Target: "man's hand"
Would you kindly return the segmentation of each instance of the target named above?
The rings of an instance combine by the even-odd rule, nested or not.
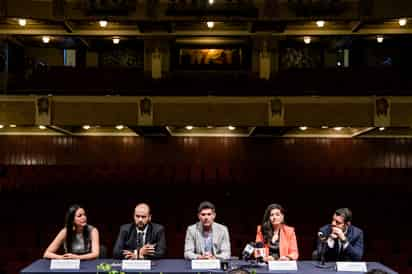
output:
[[[342,229],[341,229],[337,227],[332,227],[332,237],[337,238],[338,238],[342,241],[346,240],[346,237],[343,232]]]
[[[137,259],[137,255],[133,252],[128,250],[123,250],[123,255],[125,259]]]
[[[139,258],[144,258],[145,256],[149,256],[154,254],[155,252],[155,245],[153,244],[146,244],[141,248],[139,250]]]
[[[202,255],[200,255],[196,258],[198,259],[216,259],[216,257],[210,253],[206,253]]]

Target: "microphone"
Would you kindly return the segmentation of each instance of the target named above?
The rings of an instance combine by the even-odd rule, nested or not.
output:
[[[265,257],[266,257],[266,250],[264,246],[263,242],[256,242],[255,247],[256,254],[255,254],[257,261],[262,262],[263,262]]]
[[[327,243],[327,240],[331,237],[330,235],[326,235],[324,232],[320,231],[319,231],[317,235],[319,240],[319,246],[316,251],[314,251],[313,255],[312,253],[313,259],[319,260],[319,264],[315,266],[317,267],[320,268],[327,268],[329,267],[325,265],[325,255]]]
[[[251,242],[247,244],[246,245],[243,250],[242,252],[242,256],[243,260],[249,260],[252,256],[255,250],[255,243]]]
[[[328,236],[327,236],[321,231],[318,232],[318,237],[321,242],[322,240],[322,242],[327,240],[328,238]]]

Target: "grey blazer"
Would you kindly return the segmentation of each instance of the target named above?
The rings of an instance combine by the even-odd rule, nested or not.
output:
[[[202,255],[204,248],[204,240],[202,234],[202,226],[199,221],[198,223],[191,225],[187,228],[185,240],[184,253],[185,259],[196,259],[198,255]],[[219,259],[230,259],[231,254],[231,250],[229,234],[227,227],[223,225],[216,223],[212,223],[212,233],[213,245],[212,250],[215,257]]]

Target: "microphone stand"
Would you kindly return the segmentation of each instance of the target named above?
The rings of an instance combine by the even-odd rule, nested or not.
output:
[[[320,262],[317,264],[316,265],[317,268],[327,269],[329,268],[333,268],[333,266],[325,264],[325,257],[327,242],[327,238],[323,238],[325,239],[320,239],[320,252],[319,256],[320,258]]]

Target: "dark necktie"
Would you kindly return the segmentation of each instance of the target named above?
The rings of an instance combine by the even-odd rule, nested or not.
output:
[[[137,248],[141,248],[143,245],[143,234],[145,233],[141,232],[138,232],[137,235]]]

